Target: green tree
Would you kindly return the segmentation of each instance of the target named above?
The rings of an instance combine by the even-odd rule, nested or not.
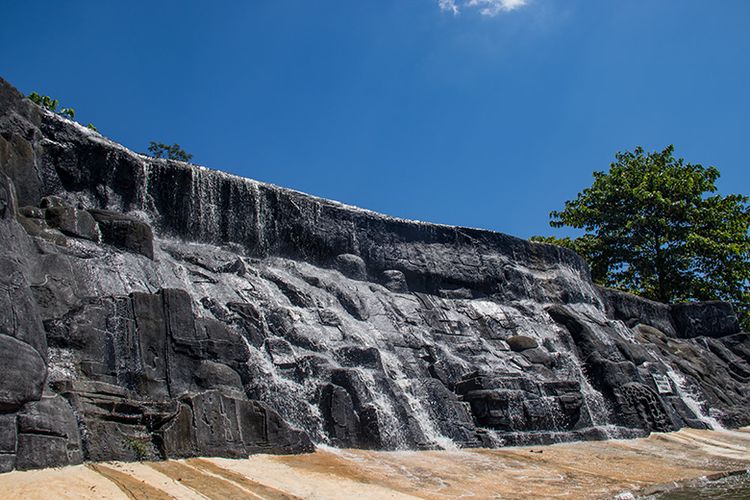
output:
[[[570,226],[584,231],[584,236],[575,239],[533,238],[573,249],[587,259],[591,266],[593,279],[601,284],[621,289],[667,303],[695,300],[724,300],[732,302],[746,328],[750,328],[750,209],[746,195],[716,195],[716,180],[721,176],[717,168],[688,163],[674,157],[674,147],[670,146],[662,151],[647,153],[640,146],[632,152],[618,153],[608,172],[594,172],[594,183],[578,194],[577,198],[566,202],[563,211],[552,211],[550,224],[554,227]]]
[[[192,154],[187,153],[177,144],[169,145],[152,141],[150,141],[148,151],[156,158],[166,158],[172,160],[176,160],[185,162],[189,162],[192,158]]]

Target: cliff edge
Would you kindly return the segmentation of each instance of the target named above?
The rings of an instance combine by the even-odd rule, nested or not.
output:
[[[496,446],[638,436],[683,428],[750,425],[750,335],[741,332],[729,304],[709,303],[668,306],[592,285],[585,262],[568,250],[488,231],[402,220],[201,167],[138,155],[75,123],[37,107],[0,78],[0,366],[0,471],[72,464],[87,460],[131,460],[206,455],[238,457],[257,452],[298,453],[312,450],[314,444],[381,449]]]

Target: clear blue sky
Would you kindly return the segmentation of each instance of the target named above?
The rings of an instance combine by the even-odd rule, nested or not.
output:
[[[750,193],[750,0],[479,0],[473,7],[468,0],[316,0],[121,2],[91,1],[6,2],[2,10],[0,74],[23,91],[49,94],[77,110],[79,122],[93,122],[102,133],[135,150],[145,151],[149,140],[180,143],[201,164],[401,217],[492,229],[525,237],[535,234],[565,234],[548,227],[548,214],[591,182],[591,171],[606,169],[616,152],[640,145],[653,150],[674,142],[678,155],[691,162],[716,165],[721,171],[720,191]]]

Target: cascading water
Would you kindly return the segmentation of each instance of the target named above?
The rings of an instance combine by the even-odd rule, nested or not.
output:
[[[724,427],[714,415],[708,414],[703,410],[704,404],[699,399],[695,390],[691,388],[689,384],[685,378],[671,367],[667,366],[667,373],[674,383],[678,390],[678,394],[686,405],[696,416],[699,420],[707,425],[714,430],[724,430]]]
[[[273,407],[294,427],[305,430],[314,442],[325,443],[327,439],[323,424],[323,418],[318,406],[309,402],[314,400],[315,387],[294,382],[281,375],[276,367],[267,356],[262,353],[249,343],[247,339],[243,338],[250,354],[248,365],[256,376],[253,382],[253,389],[258,399],[265,401]]]
[[[424,400],[416,394],[415,387],[419,382],[408,376],[403,369],[400,360],[390,353],[381,350],[381,358],[383,361],[386,372],[399,388],[408,406],[411,410],[413,417],[416,423],[424,436],[428,441],[430,445],[434,445],[444,449],[457,449],[456,444],[449,438],[441,433],[438,429],[434,421],[432,416],[425,406]]]

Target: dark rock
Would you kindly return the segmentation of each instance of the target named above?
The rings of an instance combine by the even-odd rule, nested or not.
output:
[[[341,326],[341,319],[336,312],[330,309],[319,309],[318,312],[319,317],[322,324],[328,326],[337,327]]]
[[[741,333],[725,337],[721,339],[725,346],[740,358],[744,360],[745,362],[750,363],[750,333],[742,332]]]
[[[44,361],[38,352],[27,344],[11,337],[0,334],[0,410],[8,410],[17,408],[27,402],[40,399],[47,371]]]
[[[103,242],[142,255],[154,260],[153,237],[153,232],[150,226],[146,223],[128,215],[106,210],[98,210],[90,209],[89,212],[98,223],[101,233]]]
[[[137,390],[154,398],[167,398],[169,394],[167,383],[167,337],[163,303],[160,296],[153,294],[136,293],[131,294],[133,313],[136,330],[134,357],[140,360],[140,372],[136,371]]]
[[[196,382],[200,388],[205,390],[216,389],[226,394],[237,396],[241,398],[244,394],[240,375],[230,367],[224,364],[211,361],[202,361],[195,375]]]
[[[237,315],[239,322],[245,331],[250,342],[258,348],[262,345],[266,337],[266,325],[262,314],[256,305],[249,303],[228,302],[226,305],[228,309]],[[277,335],[282,336],[287,332],[292,331],[291,320],[285,315],[275,311],[270,315],[268,328],[272,331],[278,331]]]
[[[542,348],[536,347],[537,348],[525,349],[522,352],[524,357],[530,362],[534,364],[538,364],[546,366],[549,368],[553,367],[554,363],[554,359],[547,351]]]
[[[244,276],[247,272],[247,267],[245,263],[241,258],[237,258],[236,260],[222,267],[221,271],[229,273],[233,273],[239,276]]]
[[[28,218],[35,219],[44,220],[46,217],[45,210],[38,207],[29,206],[25,206],[18,209],[18,213]]]
[[[160,428],[156,432],[156,440],[164,457],[176,458],[191,457],[200,454],[196,439],[193,421],[194,416],[191,408],[188,404],[182,403],[176,415]]]
[[[678,336],[682,338],[691,338],[702,336],[718,338],[738,333],[740,330],[738,321],[730,303],[715,301],[711,302],[674,304],[671,308]]]
[[[387,270],[383,272],[383,285],[389,290],[395,293],[404,293],[408,292],[408,287],[404,273],[397,270]]]
[[[517,336],[512,336],[506,339],[507,344],[513,351],[517,352],[521,352],[530,349],[534,349],[538,347],[537,341],[533,338],[527,336],[519,335],[515,335]]]
[[[63,233],[74,237],[87,239],[96,242],[101,241],[101,234],[96,220],[86,211],[67,206],[51,206],[45,210],[46,223],[50,226],[58,229]]]
[[[342,254],[335,257],[335,266],[340,272],[346,276],[356,280],[366,280],[367,276],[366,265],[362,258],[356,255],[348,254]]]
[[[16,458],[15,467],[20,470],[25,470],[38,468],[55,467],[70,465],[71,461],[68,451],[68,442],[66,438],[55,436],[35,434],[18,434],[18,450]],[[80,463],[80,456],[79,458],[72,463]]]
[[[59,396],[44,398],[35,402],[27,403],[18,414],[18,435],[17,468],[22,469],[43,467],[72,465],[81,463],[83,458],[77,421],[69,404]]]
[[[46,196],[41,199],[40,206],[43,209],[54,208],[66,208],[70,206],[59,196],[49,195],[51,196]]]
[[[5,219],[11,219],[15,218],[17,209],[16,205],[17,203],[15,193],[15,188],[12,181],[7,176],[0,174],[0,220]]]
[[[41,319],[40,309],[32,291],[29,287],[27,279],[24,275],[24,269],[15,261],[0,256],[0,312],[0,333],[17,339],[31,346],[46,360],[47,354],[47,339]]]
[[[16,413],[11,413],[9,414],[0,414],[0,455],[11,454],[15,455],[16,451],[17,427]]]
[[[335,351],[336,358],[340,359],[341,365],[367,368],[382,369],[382,362],[379,351],[375,348],[369,348],[353,346],[345,346]]]
[[[204,354],[204,357],[225,362],[244,363],[248,360],[248,350],[247,346],[239,334],[233,330],[227,327],[224,323],[208,318],[201,318],[196,321],[196,329],[204,333],[198,335],[202,340],[199,341],[200,348]]]
[[[617,290],[597,287],[604,300],[607,314],[610,318],[622,321],[631,327],[641,324],[649,325],[671,336],[676,336],[675,327],[670,306]]]
[[[321,408],[323,412],[328,433],[334,446],[345,447],[354,447],[358,445],[358,438],[360,422],[358,416],[354,410],[352,399],[348,392],[342,387],[331,384],[327,384],[322,390],[321,401]]]
[[[266,452],[285,453],[296,453],[310,451],[314,449],[307,435],[302,432],[293,430],[271,409],[259,402],[233,399],[212,390],[192,397],[187,401],[194,415],[196,448],[214,456],[245,457],[248,453]]]
[[[38,204],[42,181],[34,167],[34,153],[32,144],[23,136],[23,132],[19,130],[10,130],[7,135],[0,136],[0,178],[3,172],[14,181],[17,203],[21,206]],[[8,189],[8,185],[4,184],[6,191],[6,196],[11,193]]]
[[[59,396],[45,397],[38,401],[27,403],[18,414],[18,430],[22,433],[52,435],[67,438],[71,446],[78,447],[79,439],[79,432],[74,414],[68,402]]]
[[[16,458],[15,454],[8,454],[0,453],[0,473],[9,472],[15,468]]]
[[[289,342],[282,338],[274,338],[267,338],[264,344],[265,348],[270,355],[274,364],[281,367],[293,367],[296,363],[296,359],[293,348]]]
[[[632,362],[636,365],[642,365],[643,363],[655,361],[654,360],[653,356],[641,345],[628,341],[616,339],[615,342],[619,350],[626,359]]]

